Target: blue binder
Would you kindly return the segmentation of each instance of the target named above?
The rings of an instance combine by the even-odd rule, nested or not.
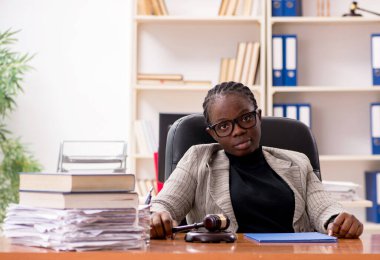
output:
[[[301,16],[302,14],[302,1],[300,0],[284,0],[283,3],[283,16]]]
[[[371,222],[380,223],[380,172],[378,171],[366,171],[365,174],[365,183],[366,199],[372,201],[373,204],[372,207],[366,208],[366,215],[367,221]]]
[[[316,232],[304,232],[300,233],[247,233],[243,235],[246,237],[252,239],[260,243],[335,243],[339,240],[335,237],[329,236],[328,235]]]
[[[380,85],[380,34],[372,34],[371,37],[371,47],[372,67],[373,81],[373,85]]]
[[[283,36],[284,48],[283,46],[284,52],[284,76],[284,86],[297,86],[297,35],[285,35]]]
[[[372,150],[372,154],[380,154],[380,103],[371,103],[370,106],[370,114],[371,138]]]
[[[284,84],[284,75],[283,77],[284,69],[284,43],[283,36],[281,35],[273,35],[272,38],[272,85],[275,86],[283,86]]]
[[[272,17],[281,16],[283,16],[283,4],[284,0],[272,0]]]
[[[282,104],[276,103],[277,104],[273,104],[273,116],[280,117],[285,117],[295,119],[300,121],[306,125],[310,128],[311,128],[311,105],[307,103]]]

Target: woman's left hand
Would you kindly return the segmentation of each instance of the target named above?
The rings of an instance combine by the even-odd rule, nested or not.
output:
[[[357,238],[362,234],[363,230],[363,225],[355,216],[345,212],[342,212],[336,217],[334,221],[329,224],[327,228],[328,234],[328,235],[333,236],[335,236],[339,238]]]

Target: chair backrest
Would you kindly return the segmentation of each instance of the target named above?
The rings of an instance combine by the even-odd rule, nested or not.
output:
[[[316,143],[310,128],[301,122],[296,120],[278,117],[262,117],[262,130],[261,145],[296,151],[303,153],[309,158],[315,174],[321,180],[319,157]],[[203,114],[191,114],[177,120],[170,128],[167,136],[165,162],[165,180],[169,177],[184,154],[192,145],[200,144],[213,143],[217,142],[205,131],[207,126]]]

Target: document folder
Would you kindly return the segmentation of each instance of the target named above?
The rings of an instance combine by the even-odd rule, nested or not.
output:
[[[337,238],[320,233],[316,232],[304,232],[302,233],[247,233],[243,235],[248,238],[252,239],[260,243],[337,243]]]
[[[371,43],[372,51],[371,56],[372,54],[372,67],[373,81],[373,85],[380,85],[380,34],[372,34],[371,36],[372,40]]]
[[[370,119],[371,129],[371,138],[372,150],[372,154],[380,154],[380,103],[371,103],[370,106],[371,106],[370,115],[371,121]]]
[[[283,35],[285,47],[284,46],[285,55],[284,53],[285,58],[285,62],[284,85],[287,86],[297,86],[297,36],[295,35]]]
[[[272,55],[273,55],[272,59],[273,65],[273,72],[272,70],[273,76],[273,86],[282,86],[284,85],[283,72],[284,68],[283,64],[284,60],[283,53],[283,37],[280,35],[273,35],[272,40],[273,51]]]

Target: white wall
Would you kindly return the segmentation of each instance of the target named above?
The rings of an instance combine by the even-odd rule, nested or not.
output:
[[[46,171],[54,171],[56,167],[59,145],[62,140],[127,140],[129,128],[129,94],[131,58],[132,0],[1,0],[0,5],[0,30],[4,31],[9,28],[22,31],[15,36],[20,40],[12,49],[37,55],[30,64],[35,68],[26,75],[23,85],[25,91],[17,99],[18,108],[10,115],[7,123],[10,130],[24,142],[42,164]]]

